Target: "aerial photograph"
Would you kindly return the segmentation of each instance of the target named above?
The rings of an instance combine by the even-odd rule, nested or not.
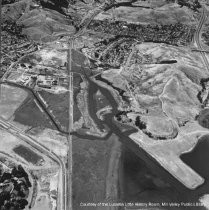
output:
[[[0,0],[0,19],[1,23],[0,62],[0,210],[209,210],[209,0]]]

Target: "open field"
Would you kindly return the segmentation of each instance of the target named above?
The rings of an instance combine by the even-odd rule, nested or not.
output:
[[[68,151],[67,142],[67,137],[63,135],[62,135],[57,131],[50,129],[45,129],[37,128],[31,129],[31,130],[27,133],[33,136],[39,142],[43,145],[44,145],[56,154],[64,159],[67,157],[67,149]]]
[[[32,54],[25,56],[22,59],[21,58],[19,63],[22,63],[34,66],[41,68],[46,67],[53,67],[59,69],[56,67],[60,66],[64,66],[67,58],[67,54],[65,51],[53,49],[49,47],[45,47],[44,49],[37,51]]]
[[[118,146],[115,142],[115,136],[110,137],[109,139],[104,141],[100,140],[96,140],[80,139],[74,136],[73,137],[73,198],[73,204],[75,210],[80,210],[84,208],[80,206],[80,202],[100,202],[109,200],[117,200],[114,192],[117,187],[117,180],[118,178],[116,174],[111,174],[112,172],[117,173],[117,162],[115,166],[115,164],[118,154]],[[110,158],[111,154],[111,149],[115,144],[114,149],[115,154],[112,153],[112,159]],[[92,210],[92,207],[86,207],[87,210]],[[109,175],[111,178],[107,179]]]
[[[8,120],[14,113],[27,97],[28,93],[20,88],[10,86],[2,84],[1,83],[0,92],[0,116],[6,120]]]
[[[103,12],[94,18],[102,20],[106,18],[110,19],[114,17],[116,20],[123,21],[130,23],[139,24],[163,24],[161,25],[170,24],[174,24],[178,22],[184,23],[187,24],[194,24],[195,22],[195,18],[193,17],[193,13],[187,8],[183,7],[183,8],[176,4],[166,4],[156,8],[154,10],[150,8],[132,7],[127,7],[123,6]]]
[[[54,94],[43,90],[44,91],[39,91],[39,93],[46,103],[48,105],[47,108],[53,114],[54,118],[55,121],[59,123],[59,125],[63,130],[67,131],[68,129],[68,119],[69,113],[68,115],[69,98],[69,94],[68,92],[61,94]]]
[[[36,165],[39,164],[40,161],[43,160],[41,156],[38,155],[30,149],[22,145],[17,145],[19,146],[16,146],[13,150],[16,154],[20,156],[29,162],[30,162]]]
[[[24,28],[23,33],[27,35],[30,39],[36,41],[40,41],[44,43],[51,42],[57,39],[60,35],[65,34],[72,34],[75,32],[75,28],[71,25],[71,21],[67,20],[64,15],[62,15],[59,13],[53,10],[37,9],[35,9],[23,15],[18,21],[20,23],[24,25]]]
[[[22,105],[18,108],[14,114],[14,121],[29,127],[31,128],[36,127],[44,127],[51,128],[53,129],[54,127],[48,118],[48,117],[44,112],[37,104],[37,102],[35,102],[33,97],[30,95],[29,95]]]
[[[43,194],[40,195],[39,199],[36,203],[34,207],[33,206],[32,210],[51,210],[50,200],[49,199],[47,195],[43,193]]]
[[[35,149],[33,147],[31,151],[30,147],[20,139],[13,135],[1,129],[0,130],[0,135],[1,139],[0,144],[0,152],[6,153],[5,152],[5,151],[11,156],[16,159],[19,163],[27,164],[27,165],[32,167],[37,168],[44,165],[46,166],[47,164],[49,165],[51,164],[51,160],[42,154]],[[32,159],[28,160],[29,155],[32,150],[32,156],[33,154],[37,159],[32,161],[30,160]],[[24,150],[27,150],[27,154],[23,153],[26,151]],[[18,151],[17,149],[18,147]]]
[[[40,42],[47,43],[55,40],[64,34],[71,34],[75,32],[75,28],[72,24],[72,21],[59,12],[53,9],[49,9],[42,7],[37,6],[37,4],[31,1],[23,0],[9,4],[4,5],[2,10],[2,14],[3,20],[16,21],[18,24],[23,26],[23,30],[22,33],[26,35],[29,39],[36,42]],[[59,10],[60,3],[58,4],[56,9]]]

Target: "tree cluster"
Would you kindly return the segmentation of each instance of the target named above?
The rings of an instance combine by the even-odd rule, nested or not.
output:
[[[6,172],[2,174],[1,173],[0,180],[1,185],[0,198],[0,209],[3,210],[20,210],[25,208],[25,207],[28,203],[26,199],[29,193],[29,189],[31,186],[31,184],[29,180],[28,175],[25,171],[21,165],[18,166],[13,168],[11,172],[12,173]]]

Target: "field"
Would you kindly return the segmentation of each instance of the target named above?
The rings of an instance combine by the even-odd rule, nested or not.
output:
[[[37,8],[37,5],[31,1],[22,0],[11,4],[6,5],[3,7],[2,14],[3,20],[16,21],[16,23],[23,26],[22,33],[26,35],[30,40],[37,42],[41,42],[46,43],[54,41],[62,35],[71,34],[75,32],[75,28],[72,24],[71,20],[67,19],[64,15],[53,9]],[[59,10],[58,6],[56,9]]]
[[[5,154],[5,150],[9,155],[7,155],[13,157],[14,160],[22,164],[27,165],[31,167],[33,167],[37,169],[39,167],[45,167],[50,164],[51,164],[51,160],[43,155],[43,154],[39,152],[35,149],[34,148],[30,148],[30,146],[20,139],[5,131],[1,129],[0,130],[0,137],[2,141],[0,141],[0,152],[4,154]],[[38,161],[40,161],[41,159],[42,164],[37,165]],[[31,159],[33,155],[34,159],[34,160]],[[31,154],[31,158],[30,156]]]
[[[0,87],[0,98],[1,96],[0,103],[0,116],[6,120],[8,120],[12,117],[14,113],[23,102],[26,98],[28,94],[27,92],[19,88],[11,86],[1,84]]]
[[[29,95],[22,105],[15,111],[13,120],[18,123],[25,125],[31,128],[38,127],[40,127],[45,128],[45,127],[49,128],[54,129],[54,127],[50,121],[48,117],[43,111],[37,104],[34,99],[31,95]]]
[[[37,155],[35,152],[28,148],[22,145],[19,145],[13,149],[14,152],[25,159],[25,160],[34,164],[35,165],[41,164],[40,163],[40,161],[43,160],[41,156]]]
[[[43,70],[43,66],[47,68],[48,67],[54,67],[54,73],[57,73],[58,71],[58,67],[60,66],[64,66],[67,58],[67,54],[65,51],[53,49],[49,47],[45,47],[45,48],[28,55],[23,57],[20,61],[19,63],[27,64],[33,66],[35,66],[41,69],[42,68]],[[64,71],[62,71],[62,74],[67,73]],[[34,69],[35,73],[37,70],[38,69]]]
[[[53,41],[57,39],[57,36],[59,36],[63,34],[71,34],[75,32],[75,28],[71,25],[71,21],[67,20],[64,15],[52,10],[39,9],[35,9],[25,14],[19,19],[19,23],[23,24],[24,28],[23,33],[27,35],[31,40],[37,41],[41,41],[45,43]]]
[[[67,146],[67,138],[66,136],[61,134],[57,131],[50,129],[45,128],[47,129],[34,128],[29,131],[28,134],[32,135],[35,139],[43,145],[48,148],[56,154],[65,159],[67,156],[68,147]]]
[[[142,24],[160,24],[164,25],[167,24],[174,24],[178,22],[179,22],[187,24],[194,24],[195,22],[195,18],[194,20],[193,13],[187,8],[181,8],[179,5],[175,4],[168,4],[164,5],[158,5],[160,6],[154,9],[154,10],[150,8],[132,7],[127,7],[123,6],[116,8],[113,11],[112,9],[100,14],[99,15],[95,17],[95,19],[99,19],[101,20],[107,18],[111,18],[114,16],[115,19],[121,21],[125,21],[129,23]]]
[[[100,140],[94,140],[80,139],[74,136],[73,137],[73,183],[73,205],[75,210],[80,210],[84,208],[80,206],[80,202],[98,202],[107,201],[107,195],[109,200],[115,199],[117,198],[112,197],[116,194],[112,194],[110,189],[116,187],[118,178],[117,175],[117,168],[114,175],[116,176],[116,181],[114,178],[111,182],[112,177],[107,178],[108,174],[115,170],[114,167],[118,166],[113,166],[109,165],[110,157],[112,153],[111,148],[115,145],[114,141],[115,136],[110,137],[109,139],[104,141]],[[114,159],[112,159],[114,165],[114,160],[118,159],[114,155],[113,154]],[[87,210],[92,210],[92,207],[86,207]],[[108,187],[108,180],[111,184]],[[115,148],[114,151],[119,150]]]
[[[53,115],[56,122],[58,122],[59,125],[62,130],[67,131],[68,129],[68,124],[69,112],[68,114],[69,108],[69,95],[67,91],[67,93],[59,94],[54,94],[47,92],[43,90],[44,91],[39,91],[39,93],[44,100],[48,106],[47,109],[50,110]]]

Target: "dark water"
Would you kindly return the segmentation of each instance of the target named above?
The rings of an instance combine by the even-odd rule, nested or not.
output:
[[[170,64],[177,63],[177,60],[164,60],[159,63],[161,64]]]
[[[191,152],[181,155],[181,159],[195,171],[202,176],[206,180],[204,185],[199,188],[199,191],[206,191],[206,188],[208,188],[207,192],[209,192],[209,181],[208,183],[209,175],[209,162],[208,164],[209,158],[209,135],[206,135],[202,137],[201,138],[195,147]]]

